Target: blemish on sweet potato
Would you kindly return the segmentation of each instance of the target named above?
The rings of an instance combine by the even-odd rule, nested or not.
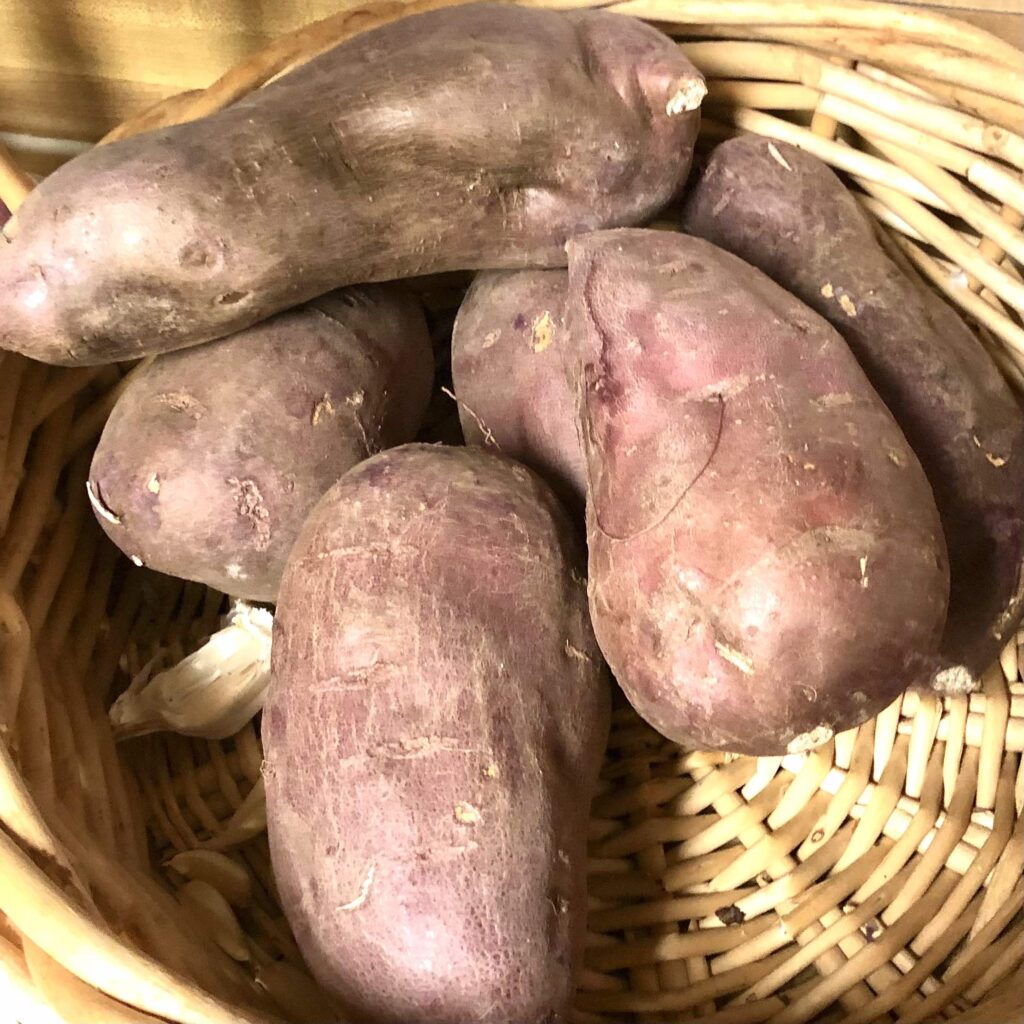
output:
[[[830,741],[834,735],[834,731],[830,725],[822,724],[814,729],[793,738],[787,746],[787,754],[799,754],[808,752]]]
[[[266,506],[258,485],[254,480],[231,477],[225,480],[233,490],[236,509],[237,513],[251,524],[255,538],[255,549],[262,551],[269,546],[271,536],[270,513]]]
[[[317,426],[323,421],[325,417],[333,417],[335,413],[334,406],[329,393],[325,392],[321,398],[317,400],[314,406],[311,418],[312,425]]]
[[[176,412],[184,414],[197,420],[204,410],[203,405],[191,394],[185,391],[173,391],[158,394],[155,398],[156,402],[169,408]]]
[[[455,819],[461,824],[473,826],[479,824],[482,819],[482,815],[479,809],[467,802],[461,802],[455,805],[454,812]]]
[[[531,348],[534,353],[542,353],[550,347],[554,338],[554,327],[550,311],[545,310],[537,317],[532,326],[532,341]]]
[[[185,245],[179,252],[178,261],[184,267],[193,268],[206,267],[214,261],[214,257],[205,243],[197,239]]]
[[[768,150],[774,160],[788,171],[792,172],[793,168],[782,155],[775,144],[770,142],[768,145]]]
[[[715,640],[715,648],[721,657],[745,674],[749,675],[754,672],[754,664],[751,658],[745,655],[740,651],[733,647],[725,643]]]
[[[350,912],[358,909],[364,905],[368,900],[376,872],[376,862],[371,862],[366,875],[361,884],[358,894],[350,901],[341,905],[337,909],[341,912]]]
[[[576,647],[567,639],[565,643],[565,649],[568,656],[577,661],[588,662],[591,660],[587,654]]]
[[[98,486],[94,487],[92,480],[87,480],[85,485],[88,498],[93,509],[97,516],[101,519],[113,525],[121,525],[121,518],[110,509],[102,499],[99,493]]]

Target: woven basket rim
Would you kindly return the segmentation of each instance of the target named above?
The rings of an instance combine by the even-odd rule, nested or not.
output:
[[[615,5],[541,0],[529,6],[563,9],[601,7],[684,31],[683,49],[709,76],[714,105],[705,127],[710,138],[750,130],[802,146],[848,174],[860,199],[918,270],[975,322],[1011,384],[1024,391],[1024,285],[1007,256],[1024,257],[1024,138],[1024,52],[949,15],[866,0],[735,0],[630,0]],[[677,822],[711,810],[723,821],[775,800],[754,827],[764,834],[714,875],[723,884],[753,867],[770,879],[729,906],[736,913],[763,905],[789,876],[772,877],[774,840],[796,823],[807,833],[800,850],[822,856],[841,835],[880,869],[879,836],[894,848],[925,821],[922,856],[895,877],[913,889],[930,849],[952,907],[990,859],[990,896],[976,889],[965,904],[981,914],[971,932],[989,956],[967,962],[958,984],[968,993],[1002,962],[990,950],[1012,961],[985,1004],[956,1018],[963,1023],[1009,1020],[1017,999],[1012,980],[1024,981],[1022,938],[999,948],[1007,908],[1024,907],[1024,767],[1024,693],[1015,641],[986,679],[984,694],[946,700],[910,693],[871,723],[809,755],[757,760],[674,752],[627,715],[618,719],[612,748],[641,751],[648,775],[600,798],[594,826],[640,813],[635,825],[594,840],[609,862],[645,855],[646,811],[683,802]],[[155,914],[169,909],[135,874],[142,868],[119,865],[39,805],[5,743],[0,743],[0,979],[24,1008],[24,1024],[47,1002],[77,1003],[111,1022],[165,1019],[186,1024],[275,1020],[228,971],[219,997],[185,977],[191,960],[170,967],[128,945],[106,927],[95,903],[138,898]],[[401,16],[455,5],[459,0],[350,4],[333,16],[287,33],[204,89],[170,97],[111,131],[102,143],[213,113],[339,42]],[[125,382],[107,381],[107,390],[82,410],[74,402],[104,379],[102,370],[52,372],[24,366],[0,355],[0,428],[3,423],[5,373],[12,410],[32,394],[36,407],[20,426],[25,445],[59,454],[16,469],[46,502],[62,472],[73,474]],[[0,495],[0,664],[21,691],[39,658],[36,638],[50,610],[18,596],[19,580],[44,527],[10,512]],[[580,1020],[611,1019],[665,998],[664,942],[654,940],[599,952]],[[707,921],[677,941],[696,991],[711,993],[727,971],[750,971],[760,934],[752,927],[720,955],[718,976],[707,965],[717,937]],[[0,145],[0,199],[14,212],[35,183]],[[749,978],[761,1011],[785,1015],[770,985],[790,968],[763,945],[771,971]],[[692,923],[714,914],[706,894],[686,894],[687,861],[663,868],[695,907]],[[902,944],[892,960],[878,953],[876,970],[911,979],[928,955],[912,963]],[[642,901],[605,916],[650,934],[650,904]],[[945,920],[931,881],[922,889],[921,930]],[[950,985],[935,987],[900,1020],[922,1020],[948,996]],[[807,1000],[824,998],[851,961],[844,952]],[[616,989],[608,979],[628,965],[642,982],[635,992]],[[872,148],[853,148],[835,137],[838,124],[854,129]],[[0,430],[0,483],[13,448]],[[665,804],[649,804],[654,789],[670,790],[686,782]],[[784,119],[779,110],[810,114],[807,127]],[[179,777],[183,807],[198,776]],[[113,639],[101,654],[111,665],[119,653]],[[112,637],[127,636],[131,623],[110,627]],[[715,1005],[711,994],[694,1009]]]

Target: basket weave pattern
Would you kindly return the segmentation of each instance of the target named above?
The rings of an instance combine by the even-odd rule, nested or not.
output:
[[[579,1021],[840,1022],[957,1020],[962,1024],[1024,1021],[1024,694],[1015,639],[984,679],[983,693],[953,699],[910,693],[874,720],[809,754],[756,759],[686,751],[662,739],[625,707],[618,709],[590,828],[590,931],[574,1017]],[[171,1021],[177,1024],[324,1020],[325,1002],[307,975],[277,901],[266,842],[259,737],[254,723],[224,743],[165,735],[114,745],[106,710],[112,695],[137,673],[178,659],[217,627],[223,596],[134,568],[109,545],[92,519],[84,486],[93,445],[131,367],[56,369],[0,352],[0,1003],[22,1024]],[[672,34],[709,80],[702,140],[749,130],[801,145],[843,172],[855,194],[919,271],[965,312],[1014,387],[1024,391],[1024,178],[1024,54],[979,30],[938,16],[859,1],[631,0],[610,8],[649,19]],[[213,112],[350,35],[450,0],[353,8],[282,39],[204,91],[170,99],[116,130],[105,141]],[[186,877],[166,862],[195,848],[222,851],[248,879],[245,900],[183,898]],[[14,210],[33,182],[0,150],[0,197]]]

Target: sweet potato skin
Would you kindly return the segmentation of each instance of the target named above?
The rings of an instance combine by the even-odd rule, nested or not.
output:
[[[864,213],[836,175],[820,160],[790,145],[749,136],[718,145],[689,195],[683,214],[683,229],[712,241],[758,267],[830,321],[844,337],[916,452],[933,489],[949,552],[951,580],[950,607],[938,664],[930,677],[935,688],[954,691],[969,687],[991,663],[1024,614],[1021,568],[1024,557],[1024,415],[990,357],[954,310],[924,283],[902,271],[882,250]]]
[[[407,445],[378,455],[352,470],[323,499],[302,531],[285,572],[275,625],[272,683],[263,724],[269,831],[276,878],[297,940],[315,977],[364,1024],[542,1024],[565,1020],[585,921],[585,838],[589,804],[607,737],[609,686],[587,615],[581,543],[547,486],[525,467],[476,448]]]
[[[110,538],[132,558],[158,571],[194,580],[251,601],[274,601],[287,555],[305,519],[321,496],[352,466],[382,448],[406,442],[415,435],[430,397],[434,359],[422,307],[405,289],[391,284],[340,290],[226,339],[159,358],[128,385],[110,416],[93,459],[89,487],[98,520]]]
[[[579,350],[583,433],[589,469],[588,524],[591,614],[601,649],[628,698],[649,722],[673,740],[750,755],[803,751],[876,714],[905,688],[937,645],[945,614],[949,577],[941,530],[926,479],[908,445],[836,331],[757,270],[703,240],[661,232],[620,230],[594,233],[570,243],[569,324]]]
[[[551,12],[506,5],[472,4],[409,17],[357,36],[235,104],[207,118],[103,146],[72,161],[40,185],[20,210],[18,238],[0,252],[0,290],[10,299],[0,329],[0,345],[45,361],[70,364],[107,362],[162,352],[221,337],[339,286],[460,269],[564,265],[564,242],[579,229],[642,222],[671,199],[686,179],[704,80],[668,38],[643,22],[599,11]]]
[[[452,336],[452,375],[466,443],[491,446],[542,474],[568,506],[582,516],[586,490],[586,474],[578,428],[575,396],[563,368],[564,350],[569,341],[564,320],[568,276],[564,270],[489,272],[478,274],[461,305]]]

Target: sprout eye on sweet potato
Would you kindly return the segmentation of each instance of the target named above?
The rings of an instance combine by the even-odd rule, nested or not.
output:
[[[165,352],[228,335],[283,309],[344,285],[460,269],[565,265],[564,243],[580,229],[644,222],[674,197],[688,173],[704,81],[669,38],[640,21],[600,11],[552,12],[506,5],[470,4],[405,18],[357,36],[214,115],[96,148],[62,167],[29,196],[19,213],[19,236],[0,251],[0,290],[6,298],[0,345],[44,361],[69,364],[102,363]]]
[[[286,557],[308,513],[323,494],[353,465],[379,450],[413,439],[429,400],[433,371],[432,351],[422,308],[404,289],[390,284],[340,290],[223,340],[158,358],[127,386],[111,414],[94,456],[88,486],[96,516],[109,537],[136,562],[166,573],[198,581],[246,600],[274,601]]]
[[[876,714],[913,681],[935,656],[946,613],[948,570],[940,523],[926,478],[907,442],[840,337],[825,321],[750,265],[702,240],[663,232],[619,229],[582,236],[569,245],[569,312],[589,479],[588,516],[591,615],[600,646],[623,690],[640,713],[664,735],[689,744],[750,754],[777,754],[807,750]]]
[[[477,448],[407,445],[378,455],[353,469],[320,501],[295,544],[282,583],[273,639],[272,680],[263,726],[269,833],[275,874],[297,940],[313,973],[360,1024],[532,1024],[565,1019],[585,930],[586,821],[608,732],[609,685],[587,614],[581,541],[547,486],[524,466]]]
[[[910,271],[905,273],[881,248],[867,219],[838,177],[819,159],[787,144],[749,136],[718,145],[689,195],[683,218],[684,229],[726,248],[763,271],[826,318],[842,334],[909,441],[929,479],[941,518],[949,553],[951,580],[950,608],[938,664],[931,676],[933,687],[946,692],[961,692],[975,685],[1020,622],[1024,607],[1024,415],[989,355],[953,309]]]

